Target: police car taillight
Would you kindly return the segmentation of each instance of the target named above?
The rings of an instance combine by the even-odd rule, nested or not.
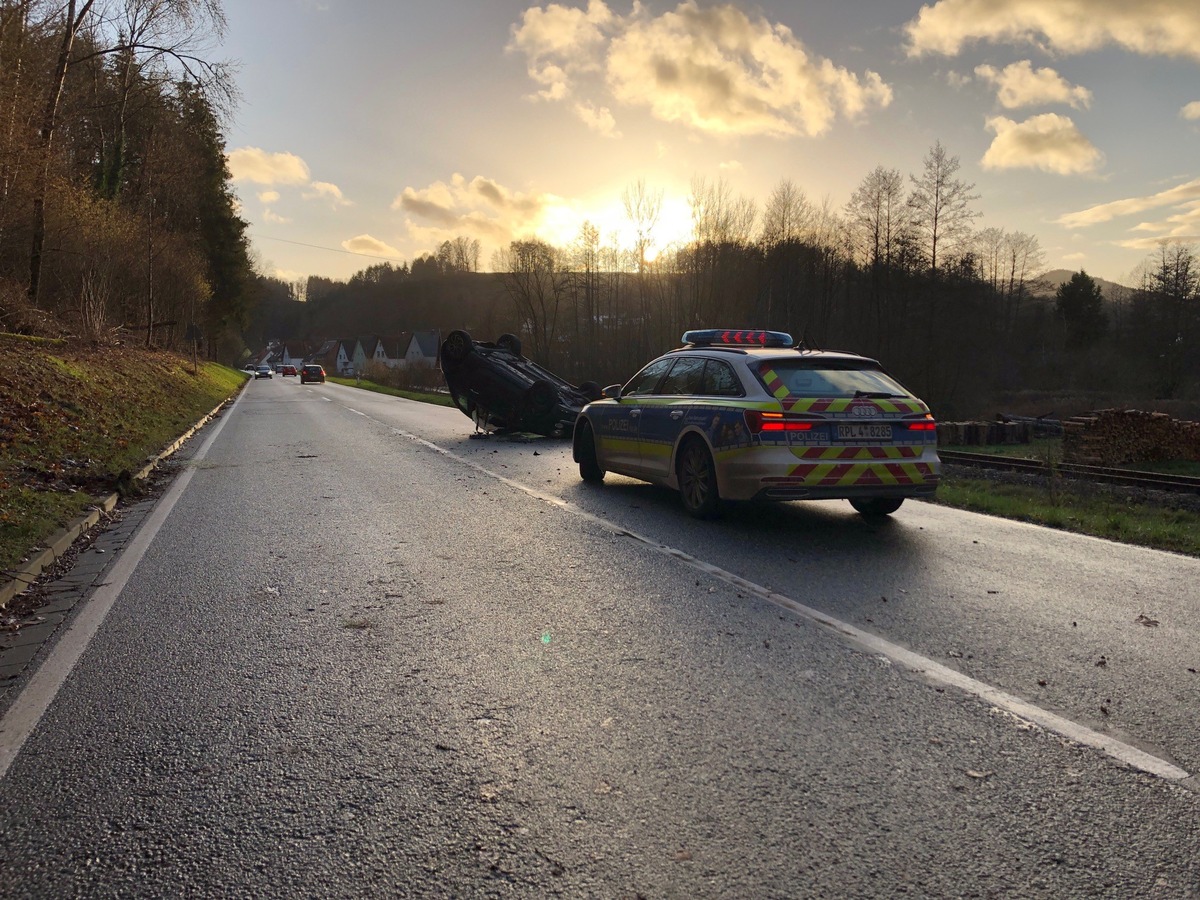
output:
[[[754,410],[744,410],[744,417],[748,431],[753,434],[761,433],[811,431],[813,422],[787,418],[783,413]]]
[[[917,421],[911,421],[907,423],[907,429],[911,431],[936,431],[936,423],[933,418],[932,414],[926,414],[925,418]]]
[[[793,347],[794,342],[790,334],[783,332],[759,330],[711,329],[687,331],[682,335],[683,344],[764,347]]]

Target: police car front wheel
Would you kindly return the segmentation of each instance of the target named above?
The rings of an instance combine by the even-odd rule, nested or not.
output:
[[[597,484],[603,482],[605,471],[599,464],[596,453],[594,434],[590,425],[585,421],[580,424],[577,440],[577,457],[579,464],[581,478],[586,482]]]

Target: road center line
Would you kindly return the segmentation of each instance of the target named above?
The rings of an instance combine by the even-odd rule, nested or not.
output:
[[[1107,735],[1065,718],[880,637],[691,555],[681,550],[660,543],[601,518],[569,502],[507,477],[416,435],[372,419],[401,436],[537,499],[620,536],[625,537],[833,631],[858,647],[903,666],[933,682],[971,694],[1021,719],[1080,744],[1100,751],[1128,766],[1167,780],[1180,781],[1189,778],[1189,773],[1169,762]]]

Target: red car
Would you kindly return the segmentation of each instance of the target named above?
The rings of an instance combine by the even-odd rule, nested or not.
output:
[[[297,370],[294,365],[283,365],[281,372],[282,376],[297,376]]]
[[[320,383],[324,383],[326,376],[325,371],[321,365],[315,364],[307,364],[302,367],[300,373],[300,380],[302,384],[311,382]]]

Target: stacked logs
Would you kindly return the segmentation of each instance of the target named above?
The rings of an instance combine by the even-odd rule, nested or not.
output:
[[[1063,460],[1069,463],[1111,466],[1163,461],[1200,461],[1200,423],[1177,420],[1164,413],[1119,409],[1105,409],[1083,416],[1074,417],[1064,422]]]

